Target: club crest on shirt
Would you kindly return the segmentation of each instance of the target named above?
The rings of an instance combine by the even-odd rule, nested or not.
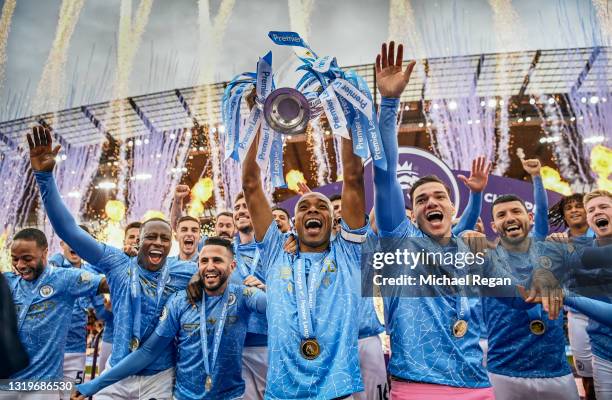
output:
[[[49,297],[54,293],[54,289],[52,286],[48,285],[45,285],[41,287],[39,293],[41,297],[45,298]]]
[[[159,320],[162,321],[166,320],[168,316],[168,311],[167,307],[164,306],[161,313],[160,318]]]
[[[549,270],[552,266],[552,259],[551,261],[550,257],[544,256],[540,256],[538,260],[539,265],[543,268]]]
[[[337,270],[336,264],[334,260],[332,259],[326,259],[324,262],[325,267],[326,265],[326,271],[332,273],[336,272]]]
[[[230,293],[228,299],[228,305],[231,306],[235,304],[236,302],[236,297],[234,293]]]
[[[254,293],[254,291],[252,287],[245,287],[243,291],[243,296],[248,297],[252,296]]]
[[[82,272],[79,278],[79,282],[82,283],[86,283],[91,281],[93,277],[92,278],[92,274],[86,271],[84,272]]]

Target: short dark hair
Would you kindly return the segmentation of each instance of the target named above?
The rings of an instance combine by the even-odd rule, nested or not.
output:
[[[521,204],[525,210],[526,211],[528,211],[525,203],[523,199],[518,196],[514,194],[505,194],[498,197],[493,201],[491,209],[491,214],[493,217],[493,210],[495,206],[499,204],[517,201],[521,203]]]
[[[445,189],[450,198],[451,192],[449,187],[438,177],[435,175],[428,175],[418,179],[412,186],[410,189],[409,195],[412,202],[414,202],[413,195],[418,187],[428,183],[438,183],[442,185]]]
[[[329,196],[329,200],[332,202],[337,200],[341,200],[341,194],[337,193],[336,193]]]
[[[288,220],[292,219],[288,211],[284,208],[280,206],[276,205],[271,208],[272,211],[276,211],[277,210],[282,212],[286,214]]]
[[[79,227],[86,232],[91,235],[92,234],[91,231],[86,225],[80,224]]]
[[[234,199],[233,204],[234,204],[239,200],[243,198],[245,198],[244,192],[242,191],[238,193]]]
[[[548,212],[548,218],[550,226],[553,227],[568,226],[564,218],[564,209],[566,205],[572,202],[576,202],[583,205],[583,200],[584,194],[580,193],[576,193],[571,195],[562,197],[558,202],[551,207]]]
[[[135,221],[130,223],[125,227],[124,232],[126,235],[127,233],[127,231],[134,228],[140,229],[142,225],[142,223],[138,221]]]
[[[30,241],[34,241],[38,247],[42,249],[47,249],[48,245],[47,239],[45,233],[38,229],[34,228],[25,228],[20,231],[16,234],[15,234],[13,238],[13,242],[19,240]]]
[[[179,226],[182,222],[186,221],[190,221],[194,222],[198,224],[198,226],[200,225],[200,221],[194,217],[187,215],[186,215],[179,218],[176,223],[176,226],[177,230]]]
[[[216,218],[217,221],[221,216],[225,216],[230,217],[233,221],[233,213],[230,211],[224,211],[217,213]]]
[[[228,251],[232,254],[232,258],[235,255],[233,246],[232,241],[229,240],[218,236],[211,236],[213,237],[208,237],[205,241],[203,247],[207,246],[208,245],[216,245],[224,247],[228,249]]]

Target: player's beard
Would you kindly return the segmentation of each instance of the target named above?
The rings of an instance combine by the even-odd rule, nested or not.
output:
[[[229,275],[222,273],[224,272],[218,271],[219,275],[217,283],[211,286],[207,286],[205,282],[206,282],[206,280],[205,273],[200,273],[200,277],[202,284],[203,287],[207,290],[211,291],[215,291],[224,285],[227,280],[229,277]]]
[[[34,274],[34,278],[33,281],[37,280],[42,274],[44,271],[45,266],[42,261],[40,258],[36,266],[33,270]]]

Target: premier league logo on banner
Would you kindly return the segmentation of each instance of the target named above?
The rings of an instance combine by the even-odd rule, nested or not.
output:
[[[399,162],[397,168],[397,176],[405,196],[405,201],[408,206],[411,206],[412,200],[409,195],[410,190],[415,182],[422,177],[429,175],[434,175],[441,179],[451,190],[451,200],[455,204],[459,204],[461,199],[458,185],[455,176],[450,168],[441,160],[434,155],[421,149],[413,147],[401,147],[399,150]]]

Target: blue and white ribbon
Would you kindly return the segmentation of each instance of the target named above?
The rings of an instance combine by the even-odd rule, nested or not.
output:
[[[268,52],[265,56],[259,59],[256,73],[245,73],[234,78],[228,85],[223,96],[222,105],[223,120],[226,127],[226,136],[224,153],[225,159],[231,157],[238,161],[243,160],[253,142],[259,129],[261,128],[261,135],[257,153],[256,160],[261,169],[265,170],[269,161],[275,164],[278,168],[271,168],[272,180],[276,187],[281,187],[285,185],[283,175],[282,135],[269,127],[264,117],[263,106],[267,97],[275,89],[272,67],[272,53]],[[243,97],[248,96],[254,84],[256,91],[256,103],[246,118],[241,114],[241,104]]]
[[[279,45],[292,47],[295,54],[305,63],[297,69],[307,71],[297,84],[296,89],[303,93],[308,100],[311,107],[311,115],[316,116],[324,112],[334,134],[346,138],[352,138],[353,153],[364,159],[370,158],[370,153],[374,164],[378,167],[386,170],[387,163],[371,93],[365,80],[353,71],[344,72],[338,67],[336,59],[330,56],[318,57],[306,42],[295,32],[288,32],[270,31],[269,36],[273,42]]]

